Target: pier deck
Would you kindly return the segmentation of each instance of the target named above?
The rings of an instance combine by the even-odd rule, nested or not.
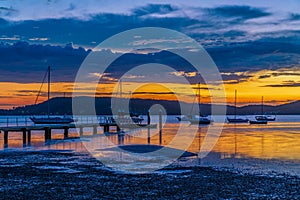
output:
[[[122,124],[120,129],[118,124],[115,122],[101,122],[99,123],[93,123],[71,124],[63,124],[51,125],[47,124],[47,125],[19,126],[14,126],[0,127],[0,132],[4,132],[4,147],[8,147],[8,136],[9,132],[21,132],[23,135],[23,145],[27,146],[26,145],[26,144],[30,145],[31,141],[31,132],[34,131],[44,131],[45,138],[45,142],[51,140],[51,130],[63,130],[64,138],[68,138],[69,129],[72,128],[78,128],[79,130],[80,137],[84,136],[84,132],[83,129],[86,128],[93,128],[93,135],[99,134],[98,133],[97,128],[102,126],[103,130],[103,133],[109,133],[110,131],[110,127],[115,127],[117,131],[118,134],[121,130],[121,128],[156,128],[157,124]]]

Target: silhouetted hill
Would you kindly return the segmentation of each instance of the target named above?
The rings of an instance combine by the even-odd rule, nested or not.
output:
[[[185,103],[180,104],[184,107],[181,108],[178,102],[174,101],[163,100],[141,99],[130,99],[130,112],[135,113],[142,114],[146,114],[150,107],[156,104],[162,105],[166,110],[167,114],[172,115],[180,114],[180,109],[186,110],[185,114],[186,113],[190,112],[191,104]],[[32,115],[47,114],[47,108],[48,102],[46,101],[36,105],[28,105],[20,107],[15,108],[10,110],[0,110],[0,115]],[[57,115],[61,115],[65,114],[72,115],[72,98],[68,97],[59,97],[50,99],[51,109],[51,114]],[[288,114],[300,114],[300,101],[290,103],[277,106],[264,105],[264,113],[275,114],[279,114],[283,115]],[[96,113],[99,115],[111,115],[111,99],[107,97],[102,98],[96,98],[95,103]],[[237,110],[237,114],[240,115],[261,114],[261,105],[246,105],[248,106],[238,107]],[[80,114],[85,115],[91,114],[88,109],[88,105],[94,100],[92,97],[75,97],[76,102],[78,100],[82,102],[78,108],[77,108]],[[211,104],[201,104],[201,114],[205,114],[207,115],[211,114]],[[234,114],[234,106],[227,106],[227,114]],[[217,111],[220,106],[216,105]]]

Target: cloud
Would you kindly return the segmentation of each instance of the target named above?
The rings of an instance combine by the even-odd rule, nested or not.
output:
[[[9,37],[3,36],[5,37],[0,37],[0,40],[4,40],[5,42],[5,40],[12,41],[16,41],[20,40],[20,38],[15,36],[11,37]]]
[[[44,66],[50,64],[58,68],[60,73],[65,75],[58,75],[56,80],[63,79],[70,80],[74,79],[76,71],[88,52],[82,48],[73,48],[79,46],[87,48],[95,46],[112,35],[129,29],[147,26],[170,28],[187,34],[205,47],[221,72],[253,72],[268,69],[274,70],[282,68],[291,68],[299,65],[300,43],[300,29],[296,21],[298,14],[294,13],[289,15],[279,16],[279,20],[274,22],[275,13],[271,13],[268,9],[256,7],[231,5],[214,7],[181,6],[173,4],[149,4],[141,3],[133,8],[128,9],[128,13],[107,13],[88,10],[88,18],[80,18],[81,13],[73,13],[74,17],[69,13],[64,13],[47,18],[37,18],[37,20],[24,20],[17,23],[0,19],[0,56],[2,63],[0,63],[0,71],[5,74],[0,76],[4,80],[12,80],[5,75],[13,76],[16,71],[21,75],[15,79],[23,82],[30,71],[38,70],[36,74],[30,75],[36,77],[42,73]],[[152,62],[166,64],[181,72],[194,83],[199,82],[199,77],[189,73],[195,71],[192,66],[170,54],[147,49],[143,51],[144,56],[140,55],[142,51],[127,55],[112,64],[109,73],[114,73],[113,78],[120,77],[126,71],[137,65]],[[167,42],[172,43],[179,42],[166,38],[159,40],[144,40],[137,35],[135,44],[146,43],[154,43]],[[69,2],[58,8],[74,12],[84,8],[78,3],[70,4]],[[245,81],[248,77],[232,75],[223,75],[224,80],[231,82]],[[73,46],[67,47],[63,44],[74,42]],[[13,40],[27,41],[31,43],[16,42]],[[264,19],[264,21],[252,21],[258,19]],[[57,5],[56,1],[49,3]],[[267,31],[260,32],[262,28]],[[267,78],[266,75],[259,78]],[[133,58],[135,63],[130,62]],[[153,17],[155,15],[164,17]],[[46,41],[50,45],[45,45]]]
[[[296,13],[291,13],[293,14],[290,14],[289,20],[293,21],[297,21],[300,20],[300,14]]]
[[[198,75],[198,73],[196,72],[191,72],[179,71],[175,71],[177,72],[172,72],[169,74],[174,75],[178,77],[180,76],[189,77],[194,77]]]
[[[15,9],[11,7],[5,7],[1,6],[0,9],[0,18],[1,16],[5,17],[8,17],[13,15],[17,13],[18,11]]]
[[[3,82],[19,82],[23,83],[35,81],[41,81],[44,73],[48,65],[52,65],[53,74],[52,81],[56,82],[57,81],[73,81],[77,71],[80,65],[88,53],[88,51],[82,48],[74,48],[67,45],[64,47],[60,46],[42,45],[31,45],[26,42],[17,42],[12,44],[0,43],[0,80]]]
[[[283,68],[284,69],[280,69],[275,72],[269,73],[264,75],[260,75],[258,78],[258,79],[262,79],[274,77],[285,76],[300,76],[300,73],[295,72],[295,70],[300,70],[296,68],[289,69]]]
[[[261,86],[262,87],[300,87],[300,81],[296,82],[292,80],[288,81],[284,81],[280,84],[272,84]]]
[[[272,77],[272,75],[271,74],[267,74],[265,75],[261,75],[257,78],[259,79],[263,79]]]
[[[176,11],[178,11],[178,8],[169,4],[148,4],[145,6],[139,7],[132,10],[133,15],[140,16],[150,15],[157,14],[167,14]]]
[[[135,92],[131,93],[136,95],[139,94],[144,94],[159,95],[174,95],[174,92]]]
[[[50,39],[48,38],[40,38],[36,37],[34,38],[29,38],[30,41],[46,41]]]
[[[229,84],[237,84],[243,82],[245,82],[249,80],[249,78],[251,78],[254,76],[247,73],[249,72],[243,72],[245,73],[240,72],[236,72],[222,73],[221,71],[222,78],[224,83]]]
[[[209,8],[205,9],[207,14],[219,17],[231,18],[235,18],[240,20],[244,20],[256,18],[263,17],[271,15],[271,13],[270,12],[266,12],[265,10],[261,8],[257,8],[248,6],[238,6],[235,5],[231,6],[222,6],[213,8]]]

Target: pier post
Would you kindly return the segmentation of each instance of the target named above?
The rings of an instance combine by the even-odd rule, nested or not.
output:
[[[162,111],[159,111],[159,143],[161,146],[162,142]]]
[[[29,146],[31,142],[31,130],[27,130],[27,142]]]
[[[68,127],[66,126],[62,127],[64,128],[64,139],[68,138]]]
[[[46,127],[44,128],[45,130],[45,142],[48,142],[46,141],[51,140],[51,131],[50,127]]]
[[[97,125],[94,125],[93,128],[93,135],[96,135],[97,133]]]
[[[6,129],[4,132],[4,148],[7,148],[8,146],[8,132]]]
[[[80,137],[83,136],[83,127],[82,126],[78,127],[80,128]]]
[[[44,136],[45,142],[48,140],[48,128],[46,127],[44,128],[45,132]]]
[[[147,116],[147,123],[148,127],[147,130],[148,132],[147,139],[149,145],[151,141],[150,128],[151,119],[150,116],[150,112],[148,109]]]
[[[26,128],[22,128],[21,130],[23,134],[23,146],[26,146]]]
[[[117,125],[116,124],[117,132],[120,132],[121,130],[121,128]]]
[[[109,125],[106,125],[105,123],[104,128],[104,133],[110,132],[109,131]]]
[[[48,139],[51,140],[51,128],[49,128],[48,133]]]

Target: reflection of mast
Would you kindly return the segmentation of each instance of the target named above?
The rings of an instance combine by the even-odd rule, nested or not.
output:
[[[200,153],[201,149],[201,128],[199,125],[198,133],[199,131],[199,136],[198,141],[199,145],[198,156],[198,165],[201,165],[201,151]]]
[[[261,112],[262,116],[264,113],[264,109],[263,106],[264,108],[263,101],[263,97],[262,95],[261,102]]]
[[[234,124],[234,137],[235,143],[234,141],[235,145],[235,149],[234,152],[236,158],[237,156],[237,139],[236,128],[236,124]]]
[[[261,148],[261,152],[263,158],[264,155],[264,134],[262,134]]]
[[[120,91],[120,98],[122,98],[122,80],[120,78],[120,89],[119,87]]]
[[[234,118],[236,121],[237,107],[237,101],[236,103],[237,97],[237,90],[235,90],[235,105],[234,116],[235,114]]]

